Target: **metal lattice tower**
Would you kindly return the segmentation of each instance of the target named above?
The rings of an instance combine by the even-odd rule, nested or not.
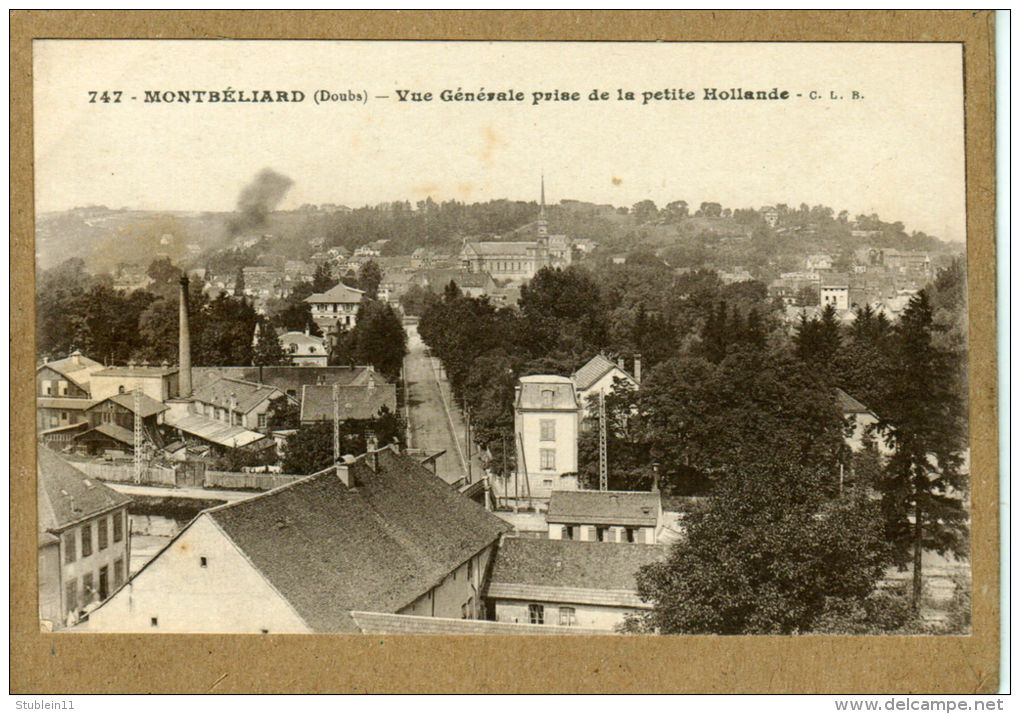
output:
[[[134,408],[133,421],[133,445],[134,451],[133,455],[134,475],[134,479],[136,483],[140,483],[142,479],[143,461],[143,452],[144,438],[142,424],[142,420],[140,416],[142,409],[142,393],[140,385],[137,382],[133,391],[133,404]]]
[[[333,383],[332,389],[333,425],[333,446],[334,464],[338,463],[341,458],[340,450],[339,407],[339,395],[338,384]]]
[[[607,431],[606,420],[605,397],[604,391],[600,390],[599,397],[599,463],[600,491],[608,491],[607,462]]]

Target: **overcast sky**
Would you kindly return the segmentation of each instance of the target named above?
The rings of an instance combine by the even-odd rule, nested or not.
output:
[[[548,201],[571,199],[626,206],[649,197],[661,206],[672,200],[717,201],[729,207],[809,203],[879,216],[953,241],[965,238],[961,46],[950,44],[771,44],[146,41],[35,41],[36,209],[41,212],[92,204],[145,209],[232,210],[242,187],[262,168],[272,168],[295,181],[280,207],[329,202],[356,206],[394,200],[538,199],[539,172],[545,171]],[[301,104],[144,104],[144,91],[227,89],[302,90],[307,96]],[[523,103],[397,103],[395,89],[514,90],[526,92]],[[702,101],[703,87],[787,90],[804,96],[786,101]],[[694,90],[699,101],[658,101],[642,106],[640,92],[665,88]],[[368,103],[314,104],[317,89],[367,92]],[[531,104],[531,91],[578,90],[583,101]],[[124,91],[121,104],[89,103],[89,91]],[[808,100],[810,91],[844,96],[843,101]],[[616,101],[618,87],[636,91],[637,102]],[[594,88],[610,92],[609,101],[586,101]],[[854,89],[865,98],[851,101]]]

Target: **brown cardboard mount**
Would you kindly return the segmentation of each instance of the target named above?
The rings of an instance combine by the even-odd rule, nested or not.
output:
[[[995,266],[994,83],[994,14],[986,11],[725,12],[463,11],[437,12],[15,11],[11,13],[11,370],[10,689],[16,693],[246,692],[251,693],[470,692],[988,693],[996,691],[999,667],[999,558]],[[964,46],[967,231],[970,311],[971,386],[973,635],[964,637],[577,637],[357,636],[221,636],[41,634],[36,619],[36,522],[34,417],[31,410],[15,407],[33,400],[34,311],[32,38],[458,39],[463,40],[957,42]]]

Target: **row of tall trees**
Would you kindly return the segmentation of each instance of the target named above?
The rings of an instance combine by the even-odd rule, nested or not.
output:
[[[157,259],[150,268],[150,276],[156,280],[144,290],[127,291],[114,289],[108,281],[94,279],[85,272],[81,261],[71,260],[41,275],[37,295],[37,351],[42,357],[59,358],[76,349],[99,361],[115,364],[131,361],[176,363],[178,356],[178,328],[179,304],[177,280],[181,272]],[[204,293],[201,283],[194,281],[189,292],[189,318],[193,364],[197,366],[271,364],[282,364],[288,361],[269,321],[258,314],[248,299],[224,294],[211,298]]]

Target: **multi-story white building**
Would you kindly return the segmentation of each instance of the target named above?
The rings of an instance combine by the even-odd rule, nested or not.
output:
[[[527,481],[521,486],[528,490],[523,494],[535,498],[548,498],[553,491],[576,487],[576,476],[578,468],[578,433],[580,422],[581,408],[574,385],[570,378],[556,375],[531,375],[520,378],[515,390],[515,425],[518,471]]]
[[[351,329],[355,326],[358,308],[364,295],[364,291],[349,286],[341,282],[324,293],[314,293],[304,300],[311,305],[312,318],[323,333],[328,333],[339,327],[346,330]]]
[[[845,311],[850,309],[850,286],[849,281],[846,275],[833,274],[824,276],[821,280],[820,285],[820,302],[821,306],[831,305],[838,311]]]

